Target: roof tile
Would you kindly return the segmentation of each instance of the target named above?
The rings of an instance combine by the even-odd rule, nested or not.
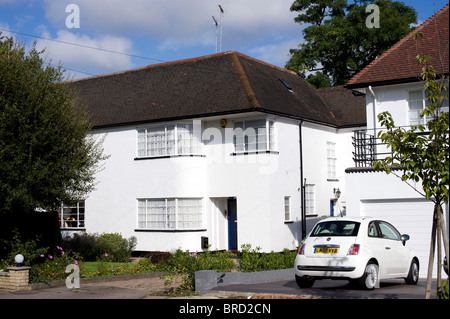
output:
[[[438,74],[449,74],[449,5],[447,5],[403,38],[393,46],[373,61],[361,71],[348,81],[346,86],[350,88],[365,87],[372,85],[380,85],[389,83],[417,81],[421,72],[421,66],[417,65],[416,56],[420,54],[431,56],[431,63]],[[423,38],[418,37],[414,40],[414,33],[423,32]]]

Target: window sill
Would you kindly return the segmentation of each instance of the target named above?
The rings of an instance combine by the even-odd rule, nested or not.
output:
[[[295,222],[292,220],[286,220],[285,219],[284,224],[290,224]]]
[[[138,157],[134,158],[135,161],[144,160],[164,159],[170,158],[185,157],[206,157],[206,155],[196,154],[184,154],[180,155],[167,155],[161,156],[143,157]]]
[[[327,181],[332,182],[339,182],[339,179],[335,178],[327,178]]]
[[[133,231],[138,232],[200,232],[207,231],[207,229],[203,229],[204,228],[200,229],[136,229]]]
[[[86,231],[86,228],[84,227],[60,227],[60,230],[69,231]]]
[[[234,152],[229,155],[233,156],[243,155],[260,154],[279,154],[279,152],[277,151],[273,151],[268,150],[264,151],[250,151],[238,152]]]

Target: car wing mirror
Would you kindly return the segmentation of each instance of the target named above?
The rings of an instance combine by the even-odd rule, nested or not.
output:
[[[402,243],[403,241],[403,245],[405,245],[406,241],[408,241],[410,238],[410,236],[406,234],[403,234],[401,237]]]

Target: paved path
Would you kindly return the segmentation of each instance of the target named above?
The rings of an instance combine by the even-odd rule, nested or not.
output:
[[[347,281],[337,280],[320,280],[316,281],[313,287],[308,289],[300,289],[294,280],[289,280],[258,284],[234,285],[217,287],[212,290],[226,292],[231,295],[236,295],[243,294],[248,296],[257,295],[277,295],[293,297],[298,297],[304,299],[424,299],[426,288],[426,279],[420,280],[417,285],[406,285],[403,279],[381,281],[380,288],[372,290],[364,290],[350,285]],[[432,294],[431,298],[436,298],[436,280],[434,280],[432,286]]]
[[[277,281],[269,283],[221,286],[214,289],[212,294],[190,297],[194,299],[243,298],[250,297],[259,298],[263,296],[277,298],[328,299],[347,299],[351,298],[364,299],[424,299],[426,282],[423,278],[416,286],[406,285],[403,280],[393,280],[381,282],[381,288],[370,291],[363,290],[350,286],[346,281],[330,280],[318,280],[311,289],[299,289],[294,280]],[[80,288],[68,289],[63,282],[60,286],[43,288],[45,285],[41,284],[40,289],[25,291],[10,292],[5,290],[0,290],[0,299],[133,299],[173,299],[164,294],[177,285],[166,287],[159,273],[101,278],[97,280],[81,280]],[[433,280],[432,298],[435,298],[436,285]]]

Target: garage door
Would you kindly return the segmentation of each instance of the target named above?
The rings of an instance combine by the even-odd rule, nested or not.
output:
[[[401,234],[408,234],[411,238],[409,243],[415,250],[418,256],[420,264],[420,278],[426,278],[428,266],[429,249],[431,238],[432,220],[434,205],[433,203],[424,199],[395,199],[393,200],[373,200],[361,201],[361,215],[385,219],[395,226]],[[437,274],[435,265],[433,272],[433,278]]]

